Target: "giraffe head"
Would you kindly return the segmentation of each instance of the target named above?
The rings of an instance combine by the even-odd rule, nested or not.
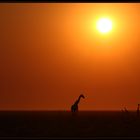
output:
[[[78,97],[82,98],[85,98],[83,94],[82,94]]]

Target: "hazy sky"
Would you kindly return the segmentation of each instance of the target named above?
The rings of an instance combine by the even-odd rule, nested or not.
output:
[[[140,21],[140,4],[123,3],[119,4],[111,3],[100,4],[94,3],[65,3],[38,3],[4,4],[0,3],[0,80],[0,109],[16,109],[20,110],[25,109],[37,110],[41,109],[52,110],[69,110],[71,106],[79,95],[82,90],[86,98],[81,100],[79,107],[82,110],[109,110],[118,109],[120,110],[125,107],[129,109],[136,109],[139,102],[140,104]],[[112,21],[112,31],[105,35],[98,32],[95,26],[97,19],[104,17],[109,17]]]

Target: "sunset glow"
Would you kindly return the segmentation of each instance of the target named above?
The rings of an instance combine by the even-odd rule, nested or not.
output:
[[[135,110],[139,102],[140,104],[140,3],[0,3],[0,78],[0,109],[6,110],[23,110],[69,110],[71,106],[81,93],[82,90],[85,97],[85,99],[81,98],[79,106],[79,110],[120,110],[124,107]]]
[[[97,28],[99,32],[104,33],[109,33],[107,32],[111,31],[112,27],[112,21],[106,18],[102,18],[98,20],[97,24]]]

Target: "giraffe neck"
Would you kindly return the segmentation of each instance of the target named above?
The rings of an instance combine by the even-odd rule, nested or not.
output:
[[[79,97],[75,102],[74,104],[77,105],[79,104],[81,97],[80,95]]]
[[[80,95],[77,101],[77,103],[79,103],[81,98]]]

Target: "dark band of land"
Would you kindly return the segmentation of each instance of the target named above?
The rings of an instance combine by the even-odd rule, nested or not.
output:
[[[131,111],[127,112],[115,111],[80,111],[74,114],[68,111],[1,111],[0,114],[0,137],[49,137],[53,138],[72,137],[70,138],[75,137],[79,138],[80,137],[86,138],[95,137],[140,137],[140,116],[137,116],[137,112]]]

